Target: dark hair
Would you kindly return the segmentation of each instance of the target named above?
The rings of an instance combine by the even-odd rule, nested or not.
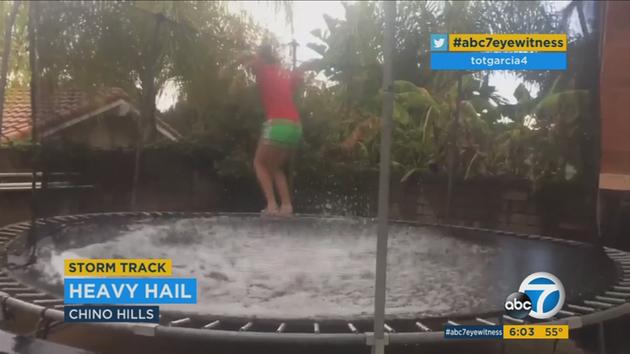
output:
[[[278,59],[273,47],[269,44],[262,44],[258,49],[257,53],[259,57],[260,58],[265,62],[269,64],[275,64],[279,63],[279,59]]]

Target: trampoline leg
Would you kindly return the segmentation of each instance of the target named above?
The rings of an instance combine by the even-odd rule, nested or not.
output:
[[[34,336],[37,338],[46,339],[50,328],[51,322],[51,321],[43,317],[39,319],[39,320],[36,327],[35,334]]]
[[[604,324],[603,322],[598,324],[598,353],[601,354],[606,354],[605,335],[604,328]]]
[[[500,352],[501,354],[505,354],[506,350],[506,344],[505,346],[506,341],[504,340],[500,340],[502,341],[499,341],[500,348]],[[504,320],[502,315],[499,315],[497,322],[501,327],[504,325]]]

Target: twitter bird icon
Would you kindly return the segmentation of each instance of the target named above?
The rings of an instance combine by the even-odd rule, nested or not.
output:
[[[431,34],[430,37],[431,47],[431,51],[447,51],[448,49],[448,34]]]

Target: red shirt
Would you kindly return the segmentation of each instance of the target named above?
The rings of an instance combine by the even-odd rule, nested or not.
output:
[[[260,60],[256,60],[253,66],[257,82],[260,89],[262,102],[268,120],[275,119],[284,119],[299,122],[300,120],[298,111],[293,101],[294,92],[301,78],[301,73],[288,71],[284,69],[279,65],[271,64],[267,64]]]

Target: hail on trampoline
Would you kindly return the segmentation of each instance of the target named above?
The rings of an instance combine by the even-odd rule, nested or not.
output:
[[[29,271],[45,284],[60,289],[63,277],[63,260],[73,258],[172,258],[175,275],[198,278],[199,304],[163,308],[227,316],[251,316],[273,318],[355,317],[371,315],[373,303],[375,248],[375,225],[351,219],[334,222],[319,221],[317,226],[299,223],[266,225],[255,218],[236,221],[221,217],[179,220],[175,222],[132,225],[112,238],[110,230],[84,230],[91,234],[85,244],[55,243],[50,239],[41,241],[38,251],[38,261]],[[387,305],[388,314],[399,317],[426,315],[439,315],[452,311],[469,311],[488,307],[487,300],[469,295],[481,291],[483,273],[496,260],[497,250],[493,245],[483,245],[449,237],[437,229],[396,226],[391,229]]]

